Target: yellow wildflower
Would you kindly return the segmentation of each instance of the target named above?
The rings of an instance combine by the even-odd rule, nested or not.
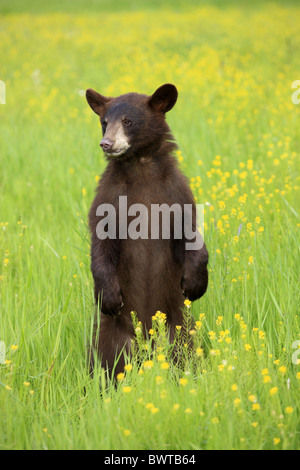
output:
[[[203,356],[203,352],[204,352],[202,348],[197,348],[196,351],[196,355],[199,357]]]
[[[214,424],[218,424],[219,422],[219,418],[217,417],[215,417],[211,419],[211,423]]]
[[[162,362],[161,367],[162,370],[166,370],[169,369],[170,366],[168,362]]]
[[[144,369],[151,369],[153,366],[153,362],[152,360],[149,360],[145,361],[143,365]]]
[[[252,394],[253,395],[249,395],[248,399],[253,403],[255,403],[257,401],[256,396]]]
[[[263,382],[266,383],[270,383],[271,381],[271,377],[267,375],[266,374],[263,378]]]
[[[285,411],[288,415],[289,414],[293,413],[293,408],[291,406],[287,406],[289,407],[286,407]]]
[[[285,366],[280,366],[278,369],[279,372],[283,375],[286,373],[287,369]]]
[[[146,409],[150,409],[154,407],[154,404],[150,402],[146,404],[145,407]]]
[[[209,337],[211,340],[216,339],[216,333],[213,331],[209,331],[208,336],[209,334]]]
[[[159,362],[163,362],[165,359],[165,355],[163,354],[159,354],[157,357],[157,361]]]
[[[185,378],[180,378],[179,383],[181,384],[179,385],[185,386],[188,382],[189,381]]]
[[[252,410],[257,411],[255,410],[260,410],[260,405],[258,403],[254,403],[253,405],[252,403]]]

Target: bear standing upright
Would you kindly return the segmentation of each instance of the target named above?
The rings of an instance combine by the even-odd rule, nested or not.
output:
[[[130,93],[114,98],[106,97],[91,89],[86,92],[87,101],[94,112],[99,115],[103,134],[100,144],[109,162],[100,180],[96,195],[89,213],[89,221],[91,233],[91,268],[94,280],[95,300],[100,309],[100,325],[96,324],[91,353],[91,371],[94,365],[95,355],[100,358],[102,367],[115,375],[124,369],[124,351],[130,352],[131,339],[135,336],[130,312],[135,311],[146,332],[151,328],[153,315],[158,311],[165,312],[171,343],[174,339],[176,325],[183,325],[183,310],[185,297],[192,301],[201,297],[206,292],[208,281],[208,253],[204,244],[194,249],[186,249],[187,240],[184,233],[182,237],[174,236],[175,214],[170,211],[169,237],[164,237],[162,225],[154,237],[150,235],[151,207],[158,207],[190,207],[193,233],[197,232],[195,202],[186,178],[180,171],[172,152],[177,148],[164,114],[172,109],[177,100],[177,88],[171,84],[165,84],[158,88],[152,96]],[[124,208],[120,203],[120,197],[126,198],[126,209],[136,205],[145,207],[147,220],[139,217],[141,236],[129,237],[127,231],[135,213],[129,211],[124,233]],[[114,209],[116,227],[111,236],[99,232],[99,223],[104,222],[109,206]],[[121,218],[123,227],[120,233]]]

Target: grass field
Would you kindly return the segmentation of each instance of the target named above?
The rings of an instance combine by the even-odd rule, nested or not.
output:
[[[166,2],[163,9],[158,2],[57,1],[49,2],[2,1],[0,5],[0,79],[6,84],[6,104],[0,104],[0,337],[3,363],[0,367],[0,449],[300,449],[300,360],[299,289],[299,208],[300,105],[292,102],[292,83],[300,78],[300,6],[295,2]],[[181,150],[175,155],[183,172],[187,175],[198,203],[205,203],[205,238],[210,254],[210,283],[206,295],[189,308],[198,323],[192,333],[198,342],[196,366],[187,363],[184,371],[174,370],[168,359],[164,339],[156,356],[149,356],[144,344],[144,365],[129,364],[116,389],[110,386],[100,397],[98,385],[101,371],[91,381],[86,366],[86,349],[91,337],[93,310],[93,285],[90,267],[87,215],[99,176],[106,166],[98,145],[101,131],[96,117],[85,102],[84,90],[90,87],[111,96],[133,91],[150,94],[165,81],[177,85],[180,99],[167,118]],[[159,336],[163,323],[161,317],[154,321],[153,335]]]

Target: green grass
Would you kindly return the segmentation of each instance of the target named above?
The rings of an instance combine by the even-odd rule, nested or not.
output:
[[[34,14],[64,12],[68,13],[95,12],[107,12],[138,11],[142,9],[143,11],[160,10],[162,7],[177,10],[186,10],[201,6],[207,6],[211,5],[225,10],[229,7],[248,8],[252,9],[254,6],[257,10],[266,4],[272,5],[281,3],[280,0],[267,0],[263,1],[259,0],[202,0],[199,3],[199,0],[165,0],[163,3],[159,0],[113,0],[65,0],[61,1],[57,0],[52,0],[46,3],[39,0],[30,0],[30,2],[23,0],[1,0],[0,12],[4,14],[18,13],[22,12]],[[297,5],[297,0],[286,0],[285,5]]]
[[[48,10],[21,1],[1,2],[0,33],[1,62],[0,77],[6,84],[6,105],[0,105],[0,339],[6,344],[6,363],[0,366],[0,449],[299,449],[300,367],[292,361],[295,341],[300,340],[299,313],[299,128],[300,106],[291,102],[291,83],[299,78],[299,8],[294,1],[285,5],[246,2],[247,10],[238,7],[235,2],[173,3],[160,10],[156,2],[133,4],[118,2],[111,9],[107,2],[87,9],[82,3],[52,2]],[[174,82],[179,90],[179,101],[167,118],[182,151],[176,155],[198,202],[206,203],[205,238],[210,254],[210,282],[207,294],[190,309],[198,324],[195,337],[204,353],[185,364],[184,370],[160,367],[167,359],[168,348],[162,344],[165,361],[143,349],[144,360],[153,360],[147,369],[135,361],[119,385],[99,393],[99,380],[104,380],[98,367],[94,379],[90,379],[86,365],[93,320],[93,285],[90,268],[87,214],[95,192],[96,180],[106,166],[98,146],[100,129],[80,90],[92,87],[112,97],[131,90],[150,94],[164,82]]]

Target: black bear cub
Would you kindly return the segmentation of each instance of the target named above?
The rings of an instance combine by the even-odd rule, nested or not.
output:
[[[135,335],[130,312],[135,311],[146,332],[152,327],[152,317],[158,311],[165,313],[171,343],[174,339],[176,325],[183,325],[184,298],[192,301],[201,297],[206,292],[208,281],[208,253],[204,244],[187,249],[187,242],[194,242],[191,238],[187,239],[182,219],[175,214],[175,208],[180,208],[183,216],[185,207],[190,209],[191,230],[196,240],[196,208],[193,196],[186,178],[178,169],[176,160],[172,153],[177,147],[165,118],[165,113],[171,110],[177,101],[177,88],[171,84],[165,84],[158,88],[152,96],[130,93],[114,98],[104,96],[91,89],[86,92],[87,101],[94,112],[100,116],[103,135],[100,145],[105,154],[108,164],[100,180],[96,195],[89,213],[89,221],[91,233],[91,268],[94,280],[95,300],[100,309],[100,326],[95,319],[95,331],[92,345],[90,366],[92,371],[96,355],[110,375],[124,371],[124,351],[129,355],[131,342]],[[158,208],[165,212],[158,215],[164,217],[168,207],[169,223],[160,223],[161,218],[155,218],[151,210]],[[178,235],[181,227],[182,237]]]

